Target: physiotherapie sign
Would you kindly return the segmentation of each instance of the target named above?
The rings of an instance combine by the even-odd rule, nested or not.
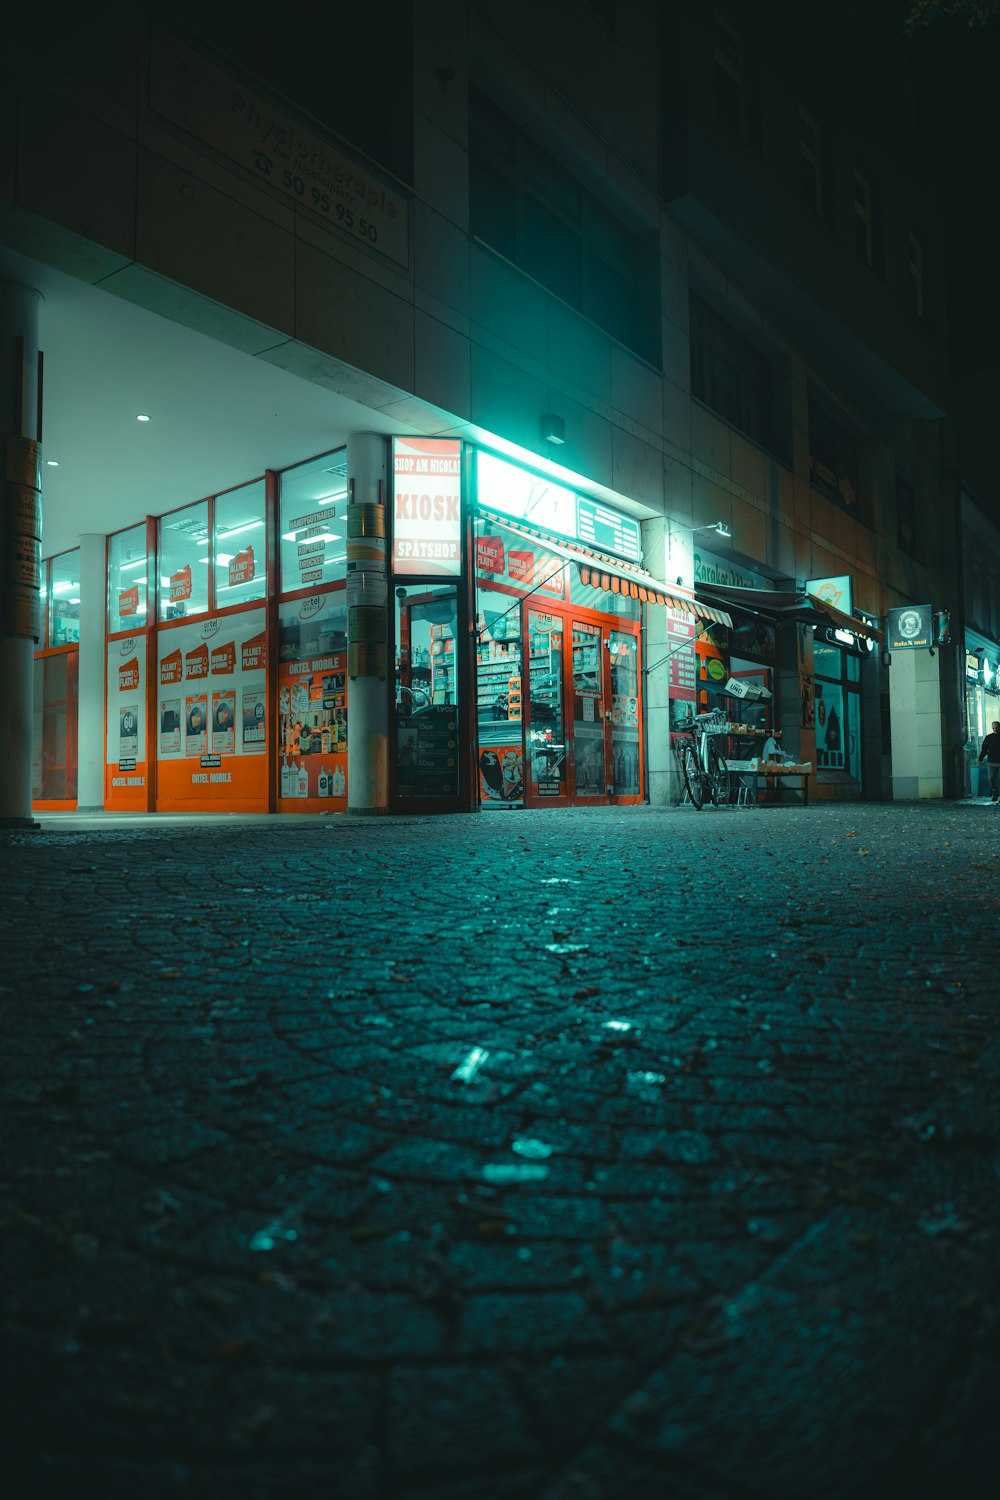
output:
[[[461,549],[460,506],[461,484],[460,441],[456,439],[398,438],[393,440],[393,569],[398,575],[458,577],[461,570]]]
[[[271,187],[350,236],[404,266],[408,266],[408,201],[385,179],[363,167],[315,133],[304,128],[273,106],[266,94],[250,88],[164,30],[154,26],[151,37],[149,98],[152,109],[236,164],[250,170]]]

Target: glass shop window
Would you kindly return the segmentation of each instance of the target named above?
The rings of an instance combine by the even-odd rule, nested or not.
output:
[[[305,588],[317,589],[346,580],[346,514],[348,497],[346,449],[340,449],[283,472],[281,476],[280,511],[280,543],[281,591],[286,594]]]
[[[108,564],[108,631],[113,634],[122,631],[143,629],[147,622],[147,573],[146,524],[144,522],[127,530],[113,534],[109,539]]]
[[[216,606],[220,609],[265,598],[267,590],[265,511],[265,482],[261,479],[216,497],[214,519],[214,550]]]
[[[279,661],[284,662],[296,662],[333,653],[347,652],[347,615],[346,592],[338,591],[334,593],[297,599],[281,607],[279,618]]]
[[[167,621],[205,613],[209,607],[210,542],[208,516],[208,501],[204,500],[161,517],[159,521],[160,621]]]
[[[51,559],[51,591],[48,596],[48,641],[50,648],[79,643],[80,589],[80,549],[75,549]]]

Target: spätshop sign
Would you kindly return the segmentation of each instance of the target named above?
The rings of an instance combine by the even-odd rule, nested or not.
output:
[[[460,516],[461,472],[459,439],[398,438],[393,440],[394,503],[393,508],[393,568],[397,574],[434,577],[439,576],[456,577],[461,573]]]

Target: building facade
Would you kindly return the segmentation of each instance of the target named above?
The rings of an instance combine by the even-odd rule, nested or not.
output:
[[[694,710],[720,705],[736,729],[725,749],[745,761],[769,738],[810,775],[812,799],[942,797],[958,791],[965,730],[959,652],[946,646],[886,651],[888,612],[911,604],[958,612],[960,524],[939,434],[949,405],[936,125],[898,36],[871,30],[860,7],[712,7],[691,3],[370,5],[283,5],[280,24],[254,9],[112,5],[100,30],[36,4],[4,22],[8,121],[0,178],[5,334],[45,350],[42,440],[18,470],[22,499],[44,478],[44,607],[38,627],[8,636],[16,662],[0,710],[6,741],[24,761],[23,699],[33,691],[35,803],[116,808],[382,811],[679,799],[674,727]],[[750,708],[725,685],[749,679],[770,695]],[[32,443],[41,417],[23,405],[14,434]],[[1,811],[22,815],[20,781]],[[801,776],[767,783],[804,796]]]

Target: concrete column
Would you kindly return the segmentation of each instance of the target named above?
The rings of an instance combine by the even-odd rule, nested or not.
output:
[[[940,799],[944,796],[944,759],[945,737],[941,695],[940,653],[918,648],[893,650],[889,670],[890,705],[892,740],[892,774],[893,800]]]
[[[103,811],[104,803],[104,716],[106,637],[106,576],[105,559],[106,539],[103,534],[83,534],[80,539],[80,620],[78,701],[78,811]]]
[[[38,455],[22,439],[34,440],[37,434],[37,381],[38,321],[41,296],[34,288],[0,280],[0,444],[4,463],[0,536],[0,827],[37,827],[32,815],[32,738],[34,650],[38,638],[39,580],[32,558],[40,552],[39,528],[30,517],[37,513]],[[23,342],[20,363],[17,354],[19,337]]]
[[[664,806],[678,801],[681,794],[681,783],[676,758],[670,750],[669,654],[676,643],[669,634],[667,610],[661,606],[648,603],[645,608],[645,621],[643,670],[654,668],[644,676],[643,685],[646,725],[645,736],[648,798],[652,806]],[[668,572],[672,565],[680,571],[675,560],[668,560],[665,519],[658,517],[641,523],[644,566],[656,577],[670,583],[677,574]]]
[[[347,441],[347,466],[349,490],[347,555],[348,654],[348,813],[367,815],[385,814],[388,810],[388,587],[385,514],[387,475],[387,439],[377,433],[351,434]]]

